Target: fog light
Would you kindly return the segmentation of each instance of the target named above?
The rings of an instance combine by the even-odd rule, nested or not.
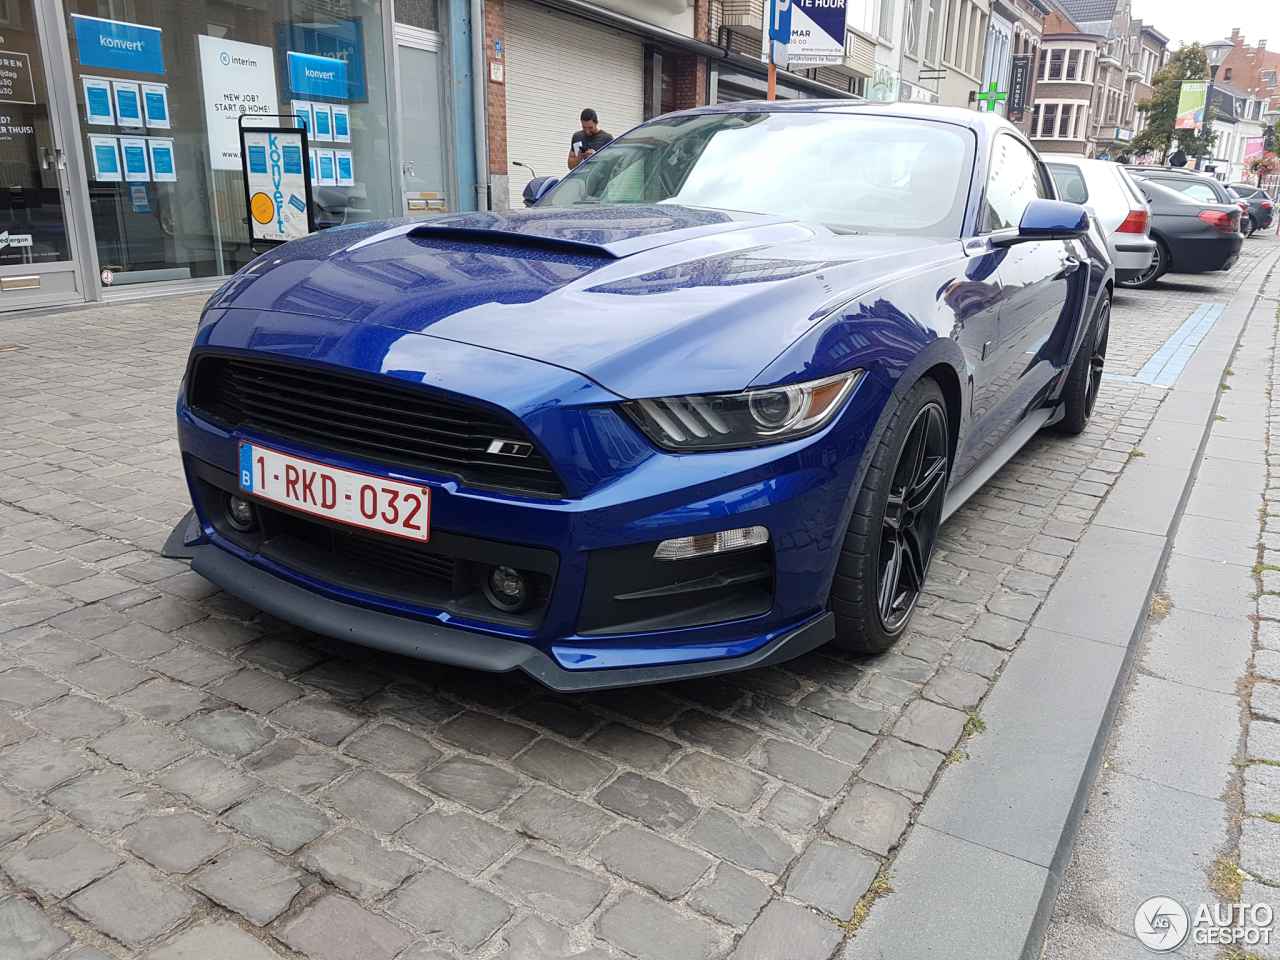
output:
[[[225,501],[225,514],[232,527],[241,532],[248,532],[252,530],[255,524],[255,511],[252,503],[246,499],[233,495],[228,495]]]
[[[654,559],[668,561],[688,559],[754,548],[769,543],[769,531],[761,525],[731,530],[678,538],[662,541],[655,550]]]
[[[517,570],[508,566],[490,567],[483,581],[483,591],[490,602],[496,607],[506,612],[517,612],[527,605],[530,595],[530,590],[524,576]]]

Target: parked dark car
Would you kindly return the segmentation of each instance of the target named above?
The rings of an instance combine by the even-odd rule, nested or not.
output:
[[[1247,209],[1244,201],[1230,191],[1225,184],[1202,172],[1184,168],[1146,165],[1132,165],[1126,168],[1135,176],[1151,180],[1188,195],[1193,199],[1207,203],[1233,204],[1238,206],[1241,216],[1241,233],[1247,237],[1252,230],[1252,223],[1247,216]]]
[[[1079,434],[1094,408],[1106,356],[1113,271],[1103,238],[1082,206],[1056,201],[1053,181],[1023,134],[997,115],[921,104],[786,101],[724,104],[664,115],[616,139],[522,209],[339,227],[284,245],[246,266],[210,300],[199,324],[179,400],[177,432],[195,514],[176,528],[166,552],[193,557],[192,569],[260,609],[324,634],[429,660],[494,671],[522,670],[555,689],[580,690],[658,682],[778,663],[829,642],[863,653],[885,650],[904,634],[924,585],[942,521],[1044,426]]]
[[[1230,192],[1245,202],[1248,216],[1252,222],[1247,233],[1251,234],[1255,231],[1270,227],[1274,220],[1275,205],[1267,193],[1259,187],[1247,184],[1234,183],[1227,185]]]
[[[1202,273],[1229,269],[1238,258],[1244,239],[1240,231],[1241,210],[1236,204],[1204,203],[1186,193],[1172,189],[1156,178],[1135,178],[1136,185],[1147,201],[1151,212],[1150,235],[1157,243],[1157,253],[1150,268],[1136,279],[1119,281],[1121,286],[1141,288],[1149,287],[1167,272]]]

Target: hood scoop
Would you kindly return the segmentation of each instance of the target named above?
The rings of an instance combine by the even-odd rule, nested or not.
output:
[[[444,226],[429,223],[412,228],[407,235],[412,241],[422,241],[426,246],[458,252],[487,248],[498,255],[549,261],[578,262],[584,258],[596,261],[609,261],[617,259],[618,255],[605,246],[562,237],[533,235],[502,230]]]

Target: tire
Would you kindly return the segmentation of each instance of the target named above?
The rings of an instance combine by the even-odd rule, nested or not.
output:
[[[1062,396],[1065,407],[1065,415],[1054,427],[1056,432],[1067,435],[1077,435],[1085,429],[1094,409],[1104,369],[1109,331],[1110,298],[1105,296],[1097,311],[1086,336],[1074,358]]]
[[[1257,224],[1253,217],[1249,214],[1242,223],[1242,232],[1246,238],[1252,236],[1256,231],[1258,229]]]
[[[835,616],[835,644],[844,649],[868,654],[886,651],[905,631],[923,587],[940,525],[950,466],[949,433],[945,400],[935,380],[921,379],[907,392],[881,435],[858,493],[831,588],[829,605]]]
[[[1117,281],[1118,285],[1126,288],[1137,289],[1149,288],[1171,268],[1171,258],[1169,252],[1163,241],[1156,237],[1156,252],[1148,269],[1135,278]]]

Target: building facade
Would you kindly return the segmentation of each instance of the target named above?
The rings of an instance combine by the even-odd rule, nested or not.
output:
[[[1035,64],[1036,87],[1028,134],[1038,152],[1089,155],[1089,137],[1099,61],[1105,38],[1100,35],[1083,32],[1065,15],[1056,10],[1046,18],[1042,40]]]
[[[1238,28],[1232,30],[1230,39],[1235,46],[1225,60],[1219,72],[1219,79],[1256,97],[1264,103],[1263,112],[1269,109],[1280,109],[1280,88],[1277,84],[1277,78],[1280,73],[1280,53],[1267,48],[1267,39],[1259,40],[1255,46],[1247,45]]]
[[[2,33],[9,57],[21,65],[10,91],[0,157],[10,187],[0,200],[10,243],[0,248],[0,310],[189,289],[210,289],[256,256],[249,240],[238,126],[295,124],[294,116],[307,117],[314,170],[311,211],[318,227],[475,207],[488,200],[477,188],[479,164],[472,104],[477,87],[471,69],[470,0],[5,0]]]

